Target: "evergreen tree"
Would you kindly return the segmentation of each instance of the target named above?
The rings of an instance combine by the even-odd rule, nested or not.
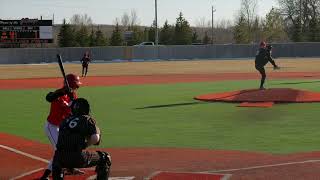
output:
[[[121,32],[119,26],[119,24],[117,23],[112,33],[110,40],[110,45],[113,46],[122,46],[124,41],[122,37]]]
[[[58,43],[60,47],[71,47],[75,45],[75,40],[74,31],[73,27],[69,24],[67,24],[65,19],[64,18],[58,37]]]
[[[92,28],[89,38],[89,46],[91,47],[96,46],[96,38],[95,33],[93,29],[94,28]]]
[[[260,17],[255,17],[255,21],[254,19],[251,29],[251,31],[250,42],[254,42],[258,43],[262,40],[260,39],[264,39],[263,36],[263,29],[262,24],[259,18]]]
[[[249,32],[246,20],[244,16],[242,15],[240,15],[240,16],[237,20],[236,24],[233,31],[234,35],[234,39],[236,43],[249,43],[250,41]]]
[[[89,34],[87,26],[80,26],[80,28],[76,33],[76,40],[77,46],[84,47],[88,47],[90,44]]]
[[[269,42],[278,42],[287,39],[287,34],[285,31],[284,21],[281,16],[280,12],[276,9],[272,8],[268,14],[266,16],[266,21],[263,30],[265,39]]]
[[[145,28],[144,31],[144,41],[150,41],[149,38],[149,32],[148,28]]]
[[[126,45],[130,46],[141,43],[143,41],[144,37],[143,31],[140,30],[139,27],[135,26],[133,27],[131,27],[132,32],[133,30],[132,38],[127,42],[128,44]]]
[[[156,31],[154,26],[151,26],[148,31],[148,41],[156,42],[155,41],[155,32],[156,34],[155,30]]]
[[[318,19],[313,18],[313,20],[312,18],[309,25],[310,27],[310,31],[308,36],[308,40],[314,42],[319,42],[320,40],[320,22],[319,24],[320,19],[316,20]]]
[[[173,44],[174,28],[168,24],[168,21],[166,20],[163,27],[160,31],[160,39],[159,37],[160,44],[167,45]]]
[[[192,35],[192,43],[199,43],[198,36],[197,32],[195,30]]]
[[[96,46],[107,46],[108,44],[107,38],[106,38],[100,29],[96,31],[95,34],[95,40]]]
[[[208,32],[206,31],[202,42],[205,44],[209,44],[211,40],[209,36],[208,37]]]
[[[180,12],[179,16],[176,21],[174,36],[174,40],[175,44],[180,45],[184,45],[191,44],[192,42],[192,31],[188,22],[183,16],[182,12]]]

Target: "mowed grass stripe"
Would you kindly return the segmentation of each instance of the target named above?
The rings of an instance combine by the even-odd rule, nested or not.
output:
[[[318,139],[320,133],[316,130],[320,126],[319,115],[320,103],[284,104],[276,105],[271,108],[240,108],[232,103],[206,103],[193,100],[193,96],[214,92],[220,92],[254,88],[258,85],[259,81],[225,81],[227,82],[199,83],[186,83],[159,85],[139,85],[108,87],[84,87],[79,90],[79,95],[88,99],[92,106],[92,113],[97,120],[103,132],[102,147],[182,147],[191,148],[257,151],[276,153],[287,153],[318,150],[320,146]],[[0,105],[3,123],[0,124],[0,131],[25,137],[34,140],[38,140],[45,143],[49,143],[42,129],[49,110],[49,105],[44,98],[49,89],[38,89],[36,90],[0,90],[0,97],[2,101]],[[293,80],[287,81],[281,80],[273,81],[269,80],[266,87],[287,87],[315,91],[320,91],[320,83],[315,80]]]

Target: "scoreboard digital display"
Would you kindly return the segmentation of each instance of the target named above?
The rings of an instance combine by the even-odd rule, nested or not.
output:
[[[52,43],[53,41],[53,35],[52,20],[43,20],[33,19],[23,18],[25,19],[17,20],[1,20],[0,18],[0,43],[27,43],[25,44],[32,43]]]

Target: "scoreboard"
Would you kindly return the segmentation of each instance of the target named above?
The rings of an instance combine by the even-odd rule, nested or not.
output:
[[[20,20],[1,20],[0,18],[0,43],[16,43],[20,44],[25,43],[23,44],[34,43],[52,43],[53,41],[53,33],[52,20],[44,20],[32,19],[24,18]]]

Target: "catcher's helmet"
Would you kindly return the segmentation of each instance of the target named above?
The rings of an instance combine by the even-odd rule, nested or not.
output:
[[[79,99],[74,100],[72,104],[71,111],[72,109],[72,114],[75,115],[88,115],[90,111],[90,107],[89,103],[86,99],[82,98],[77,98]]]
[[[71,89],[75,89],[79,88],[79,87],[82,83],[81,84],[80,80],[79,76],[78,76],[74,74],[67,74],[66,76],[66,80],[67,80],[69,85]]]
[[[265,48],[266,46],[266,42],[262,41],[260,43],[260,48]]]

